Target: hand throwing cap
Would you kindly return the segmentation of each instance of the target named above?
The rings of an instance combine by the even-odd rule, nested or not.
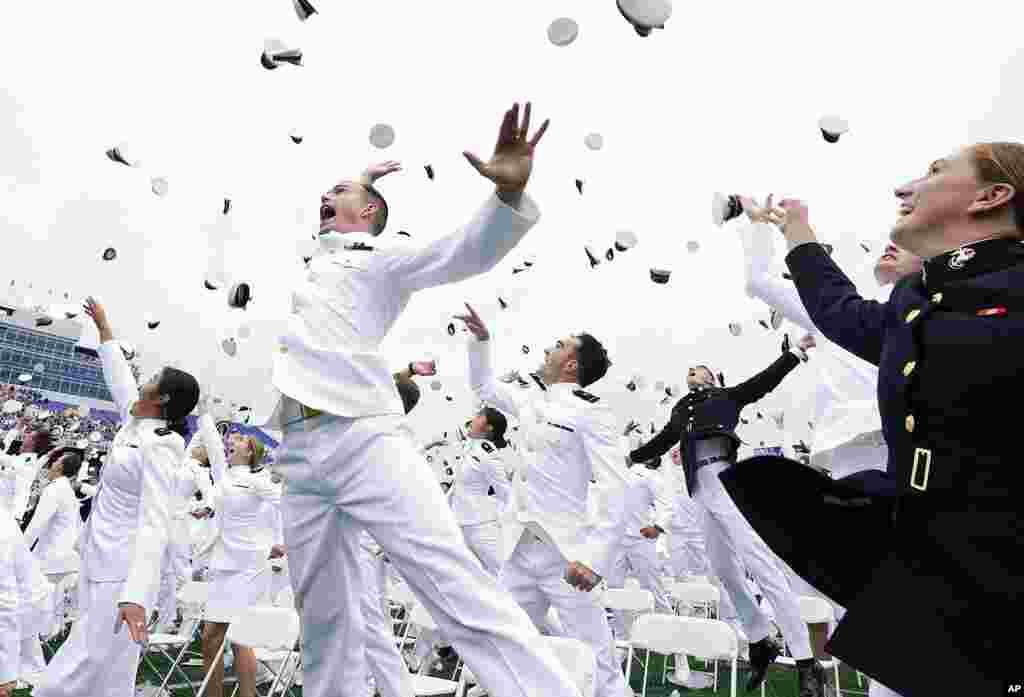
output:
[[[713,195],[712,223],[720,228],[724,223],[737,217],[743,213],[743,206],[738,196],[732,195],[727,196],[718,192]]]

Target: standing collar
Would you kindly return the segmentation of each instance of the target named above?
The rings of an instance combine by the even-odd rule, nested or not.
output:
[[[580,390],[582,388],[576,383],[562,382],[547,386],[549,390],[556,393],[564,392],[568,392],[570,393],[576,390]]]
[[[925,261],[922,270],[922,278],[927,288],[931,289],[940,288],[949,283],[1004,269],[1019,263],[1024,257],[1024,244],[1016,238],[993,238],[966,244]]]
[[[340,233],[332,231],[318,235],[317,239],[320,250],[325,251],[338,250],[343,249],[347,245],[358,243],[372,247],[377,239],[368,232],[358,232]]]

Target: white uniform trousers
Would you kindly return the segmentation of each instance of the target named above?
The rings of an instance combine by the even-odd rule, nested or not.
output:
[[[460,526],[467,545],[480,562],[486,572],[497,578],[501,567],[500,552],[500,527],[497,521],[489,521],[481,523]]]
[[[709,567],[705,545],[703,532],[698,534],[690,531],[678,531],[671,528],[668,532],[667,546],[673,575],[679,578],[685,578],[689,576],[710,576]]]
[[[624,537],[620,544],[611,570],[606,578],[609,588],[622,588],[627,577],[635,577],[639,582],[640,587],[651,592],[654,597],[655,610],[664,613],[672,613],[672,605],[657,569],[657,553],[656,540],[643,538]],[[614,638],[623,640],[628,639],[627,628],[627,612],[616,609],[612,626]],[[628,613],[632,625],[632,617],[636,613]]]
[[[334,697],[342,686],[364,685],[365,624],[359,608],[363,588],[358,539],[364,527],[384,550],[388,558],[490,695],[497,697],[572,697],[577,693],[571,678],[552,653],[543,650],[529,618],[499,587],[465,545],[462,534],[430,468],[410,440],[399,416],[353,418],[319,417],[286,429],[274,468],[285,478],[282,508],[292,584],[302,618],[304,691],[305,697]]]
[[[73,623],[70,634],[49,663],[42,678],[33,690],[33,697],[133,697],[135,693],[135,677],[140,655],[140,646],[133,642],[126,627],[122,625],[115,634],[118,611],[117,604],[123,588],[123,582],[94,582],[82,580],[80,584],[80,618]],[[147,609],[152,607],[156,589],[146,603]]]
[[[727,462],[717,462],[700,468],[697,472],[698,483],[694,498],[704,508],[705,542],[711,568],[720,579],[734,603],[747,638],[752,644],[770,635],[771,629],[767,615],[757,604],[746,581],[744,567],[756,578],[764,594],[775,610],[777,621],[794,658],[799,660],[812,657],[808,627],[801,619],[796,597],[786,580],[780,561],[742,515],[722,485],[717,475],[731,465]]]
[[[385,571],[383,559],[366,550],[360,549],[360,562],[363,579],[363,590],[361,596],[361,609],[366,628],[366,640],[365,660],[380,697],[415,697],[415,692],[409,671],[398,649],[389,614],[385,609]]]
[[[614,639],[599,595],[574,589],[564,581],[568,561],[556,547],[543,541],[527,530],[522,535],[512,555],[503,565],[499,579],[501,584],[540,627],[551,606],[555,607],[567,637],[583,641],[591,646],[596,657],[595,697],[624,697],[628,688],[614,650]]]

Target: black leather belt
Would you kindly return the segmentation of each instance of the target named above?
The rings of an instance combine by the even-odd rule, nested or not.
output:
[[[710,457],[697,461],[694,468],[694,471],[698,470],[706,466],[717,462],[724,461],[732,462],[732,456],[723,454]]]

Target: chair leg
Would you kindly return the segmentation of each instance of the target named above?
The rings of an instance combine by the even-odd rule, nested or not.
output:
[[[648,672],[650,656],[651,652],[649,649],[645,649],[644,668],[642,689],[641,693],[642,697],[646,697],[646,692],[648,676]]]
[[[733,656],[731,668],[731,697],[736,697],[737,689],[737,657]],[[716,663],[716,685],[715,690],[717,693],[717,660]]]
[[[628,686],[630,683],[632,664],[634,652],[634,648],[631,644],[628,649],[627,658],[627,665],[625,679]]]

